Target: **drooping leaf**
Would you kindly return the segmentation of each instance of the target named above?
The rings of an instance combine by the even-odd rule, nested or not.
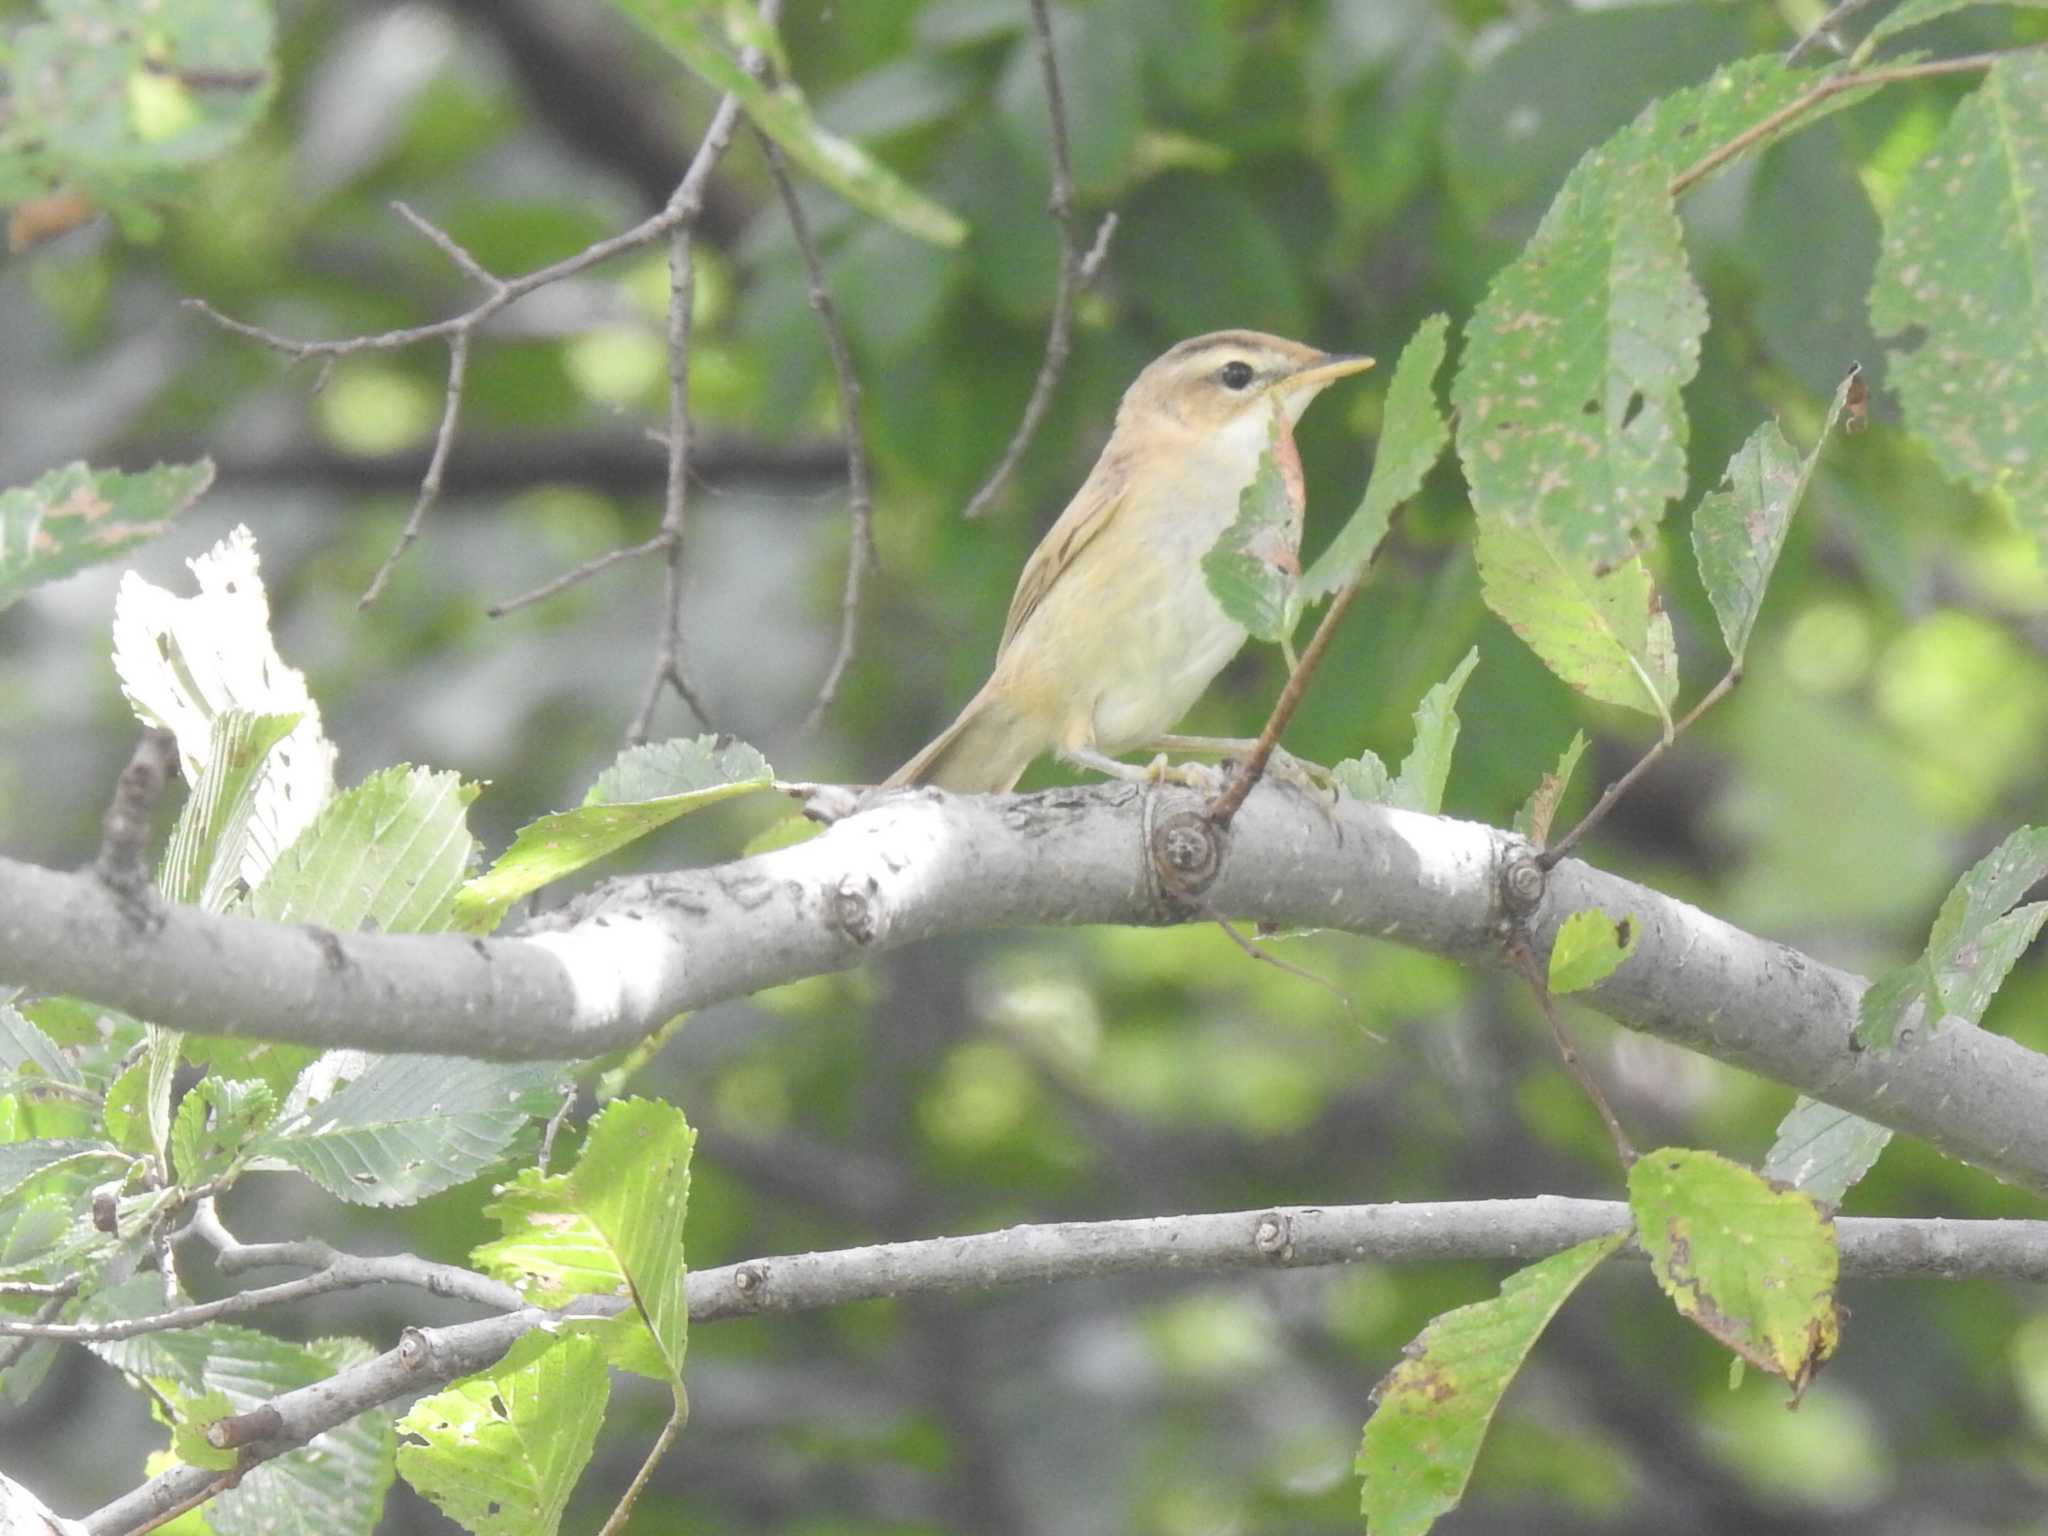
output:
[[[1821,452],[1858,377],[1852,372],[1838,388],[1813,451],[1801,458],[1774,422],[1762,425],[1730,460],[1724,478],[1725,488],[1705,497],[1693,516],[1694,555],[1733,662],[1740,665],[1793,516],[1805,494]]]
[[[1404,1352],[1405,1357],[1378,1386],[1355,1466],[1363,1480],[1362,1506],[1371,1536],[1418,1536],[1460,1503],[1494,1411],[1541,1333],[1583,1280],[1626,1241],[1626,1230],[1585,1242],[1520,1270],[1505,1281],[1497,1297],[1438,1315]]]
[[[1643,561],[1634,555],[1602,574],[1555,551],[1539,532],[1518,529],[1496,519],[1482,518],[1478,526],[1476,550],[1485,601],[1537,654],[1557,677],[1588,697],[1665,718],[1678,687],[1675,645],[1671,627]]]
[[[728,739],[702,736],[630,748],[599,778],[579,808],[541,818],[520,829],[512,845],[487,872],[467,882],[457,897],[455,925],[468,932],[491,932],[515,900],[636,840],[679,816],[773,785],[773,770],[754,748]]]
[[[1548,962],[1548,989],[1560,995],[1586,989],[1604,980],[1632,955],[1640,939],[1640,926],[1628,916],[1617,918],[1597,907],[1572,912],[1559,927]]]
[[[1866,1047],[1889,1048],[1903,1027],[1920,1020],[1932,1026],[1951,1016],[1977,1024],[2011,968],[2048,921],[2048,900],[2015,906],[2031,887],[2048,877],[2048,826],[2019,828],[1961,878],[1945,900],[1933,926],[1927,948],[1918,959],[1875,980],[1861,999],[1856,1039]]]
[[[1829,1206],[1839,1205],[1847,1191],[1866,1174],[1893,1136],[1893,1130],[1802,1094],[1781,1122],[1762,1170],[1765,1177],[1787,1183]]]
[[[187,782],[198,786],[204,777],[213,743],[212,721],[227,710],[298,717],[298,725],[267,757],[245,836],[239,876],[252,889],[332,795],[335,746],[324,736],[318,708],[300,672],[284,663],[270,634],[268,598],[258,568],[254,539],[240,526],[207,553],[189,562],[199,589],[195,596],[180,598],[130,572],[121,580],[113,626],[115,668],[139,719],[173,731]]]
[[[2005,492],[2019,521],[2048,550],[2048,276],[2048,60],[2035,53],[2013,53],[1994,64],[1978,89],[1958,106],[1934,148],[1910,170],[1885,216],[1881,256],[1871,296],[1871,317],[1878,332],[1902,336],[1889,355],[1889,377],[1912,424],[1946,474],[1981,490]]]
[[[211,485],[215,471],[210,459],[187,465],[162,465],[133,475],[111,470],[94,471],[81,462],[46,474],[29,487],[0,492],[0,609],[6,608],[32,587],[115,557],[162,532]]]
[[[1513,830],[1540,846],[1547,845],[1553,820],[1587,744],[1584,731],[1575,730],[1572,739],[1563,752],[1555,769],[1544,775],[1516,815],[1512,824]]]
[[[1394,511],[1417,492],[1449,440],[1449,429],[1435,398],[1434,381],[1445,356],[1448,318],[1440,313],[1425,320],[1402,351],[1388,389],[1373,470],[1361,502],[1344,527],[1301,578],[1300,599],[1310,603],[1362,577],[1389,528]]]
[[[751,75],[706,28],[714,9],[709,0],[612,0],[615,5],[716,90],[737,96],[753,123],[783,148],[797,165],[862,210],[937,245],[958,245],[966,236],[966,227],[954,214],[915,189],[849,141],[828,132],[817,122],[802,91],[787,79],[770,86]]]
[[[1753,1366],[1779,1376],[1801,1393],[1839,1341],[1839,1319],[1834,1296],[1839,1263],[1833,1224],[1809,1193],[1776,1189],[1760,1175],[1712,1152],[1667,1148],[1643,1155],[1629,1170],[1629,1195],[1641,1242],[1661,1287],[1684,1315]]]
[[[1202,559],[1204,578],[1223,612],[1259,640],[1278,641],[1290,633],[1293,600],[1299,578],[1298,549],[1304,497],[1299,456],[1288,423],[1276,411],[1271,424],[1271,447],[1260,459],[1252,481],[1240,492],[1238,516]]]
[[[430,1056],[378,1056],[360,1076],[304,1115],[280,1126],[261,1140],[260,1154],[299,1169],[337,1197],[354,1204],[408,1205],[480,1173],[505,1159],[536,1117],[550,1112],[558,1098],[559,1068],[548,1064],[506,1064]]]
[[[558,1530],[571,1492],[591,1455],[610,1391],[605,1365],[598,1343],[584,1333],[535,1330],[523,1336],[491,1371],[462,1380],[417,1402],[396,1424],[406,1438],[397,1449],[397,1469],[416,1490],[476,1536],[551,1536]]]
[[[399,765],[375,773],[359,785],[334,797],[251,894],[246,909],[253,916],[276,922],[313,923],[343,931],[367,927],[390,933],[433,932],[451,926],[456,895],[466,878],[475,847],[464,817],[479,790],[455,774]]]

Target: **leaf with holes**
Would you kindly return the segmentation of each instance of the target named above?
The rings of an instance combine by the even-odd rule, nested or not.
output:
[[[1547,986],[1552,993],[1562,995],[1592,987],[1614,973],[1634,952],[1640,939],[1639,925],[1629,916],[1617,918],[1597,907],[1571,913],[1560,926],[1549,957]]]
[[[1286,420],[1276,412],[1273,416],[1269,450],[1261,455],[1252,481],[1240,492],[1238,516],[1204,556],[1201,567],[1210,591],[1226,615],[1258,639],[1274,643],[1289,635],[1299,577],[1298,548],[1305,500],[1298,451]]]

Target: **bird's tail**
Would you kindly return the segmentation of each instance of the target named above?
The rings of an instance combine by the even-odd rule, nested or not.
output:
[[[886,780],[884,787],[928,785],[958,792],[1005,793],[1012,789],[1027,767],[1049,745],[1044,731],[985,686],[966,707],[951,726]]]

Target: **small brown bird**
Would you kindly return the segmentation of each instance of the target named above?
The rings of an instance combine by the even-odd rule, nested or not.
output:
[[[1324,386],[1372,366],[1370,357],[1327,353],[1274,335],[1233,329],[1181,342],[1144,369],[1122,398],[1112,435],[1083,486],[1029,558],[1014,593],[992,676],[947,730],[888,779],[887,786],[927,784],[964,792],[1007,792],[1036,757],[1050,750],[1073,764],[1129,779],[1149,771],[1116,761],[1113,754],[1160,742],[1242,646],[1247,632],[1223,612],[1208,588],[1201,561],[1236,517],[1240,500],[1280,422],[1282,471],[1292,482],[1296,519],[1280,559],[1293,560],[1300,537],[1299,461],[1292,453],[1291,427]]]

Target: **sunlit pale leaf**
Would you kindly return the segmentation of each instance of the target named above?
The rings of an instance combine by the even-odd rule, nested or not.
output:
[[[512,845],[487,872],[468,882],[457,897],[455,924],[469,932],[489,932],[515,900],[636,840],[679,816],[773,785],[774,772],[758,752],[743,743],[709,735],[630,748],[600,777],[578,809],[541,818],[520,829]]]
[[[1434,381],[1445,356],[1448,318],[1440,314],[1427,318],[1403,350],[1389,385],[1372,473],[1362,501],[1338,535],[1310,567],[1301,581],[1301,599],[1311,602],[1362,577],[1389,528],[1394,511],[1417,492],[1449,440],[1449,429],[1436,400]]]
[[[2048,549],[2048,275],[2048,60],[2037,53],[2014,53],[1992,66],[1979,89],[1959,104],[1936,146],[1911,169],[1885,215],[1883,243],[1870,305],[1878,332],[1904,335],[1889,355],[1890,378],[1911,423],[1947,474],[1980,489],[2006,492],[2018,520]]]
[[[1839,1205],[1847,1191],[1866,1174],[1893,1136],[1891,1129],[1874,1123],[1839,1108],[1801,1095],[1781,1122],[1763,1168],[1764,1176],[1792,1185],[1828,1205]]]
[[[1678,686],[1675,645],[1670,624],[1641,558],[1632,556],[1603,574],[1555,552],[1539,533],[1483,517],[1478,526],[1476,552],[1485,600],[1563,681],[1591,698],[1665,717]]]
[[[828,132],[816,120],[801,90],[787,80],[769,86],[748,73],[704,25],[716,8],[707,0],[613,0],[614,6],[633,19],[715,89],[737,96],[755,125],[776,141],[799,166],[861,209],[937,245],[958,245],[966,236],[966,227],[954,214],[915,189],[850,142]]]
[[[1428,1325],[1374,1392],[1375,1410],[1366,1425],[1356,1467],[1363,1480],[1362,1504],[1369,1536],[1419,1536],[1461,1500],[1495,1409],[1538,1338],[1579,1284],[1626,1240],[1626,1230],[1588,1241],[1510,1275],[1496,1298],[1444,1312]]]
[[[577,1331],[558,1335],[537,1329],[524,1336],[490,1372],[465,1379],[416,1403],[396,1424],[406,1439],[398,1446],[397,1467],[408,1483],[475,1536],[554,1536],[572,1491],[592,1452],[608,1398],[609,1382],[601,1349],[595,1340]]]
[[[1640,926],[1627,916],[1617,918],[1601,909],[1591,908],[1574,912],[1564,920],[1554,941],[1548,965],[1548,987],[1552,993],[1563,994],[1586,989],[1609,977],[1634,951],[1640,939]]]
[[[569,1183],[579,1210],[587,1215],[616,1252],[638,1309],[666,1363],[672,1384],[680,1385],[689,1320],[684,1289],[683,1225],[688,1203],[690,1162],[695,1136],[678,1108],[658,1101],[627,1099],[613,1102],[593,1121]]]
[[[81,462],[46,474],[29,487],[0,492],[0,610],[5,608],[34,586],[111,559],[166,530],[174,518],[192,504],[212,483],[215,468],[209,459],[189,465],[164,465],[136,474],[90,469]]]
[[[1629,1170],[1629,1192],[1639,1236],[1661,1287],[1684,1315],[1752,1365],[1781,1377],[1800,1393],[1839,1341],[1839,1319],[1834,1295],[1839,1263],[1833,1224],[1809,1194],[1775,1188],[1760,1175],[1712,1152],[1667,1148],[1642,1155]]]

